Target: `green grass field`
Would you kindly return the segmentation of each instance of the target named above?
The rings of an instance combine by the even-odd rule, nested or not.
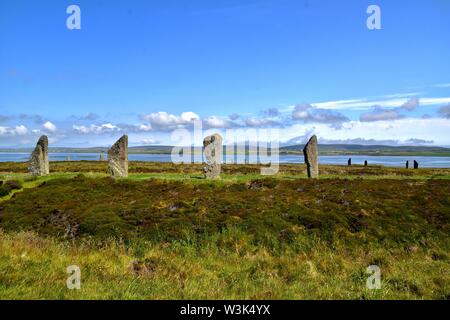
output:
[[[259,176],[259,167],[251,165],[225,165],[221,180],[209,181],[202,179],[200,165],[179,165],[155,163],[130,162],[130,178],[114,180],[106,175],[106,162],[51,162],[51,175],[34,179],[26,175],[26,164],[0,163],[0,178],[4,192],[0,194],[0,299],[450,299],[450,169],[400,169],[377,166],[361,167],[320,166],[321,180],[307,180],[304,165],[281,165],[279,175],[271,177]],[[75,264],[81,269],[81,290],[69,290],[66,286],[66,268]],[[378,291],[366,288],[369,265],[378,265],[381,271],[382,286]]]

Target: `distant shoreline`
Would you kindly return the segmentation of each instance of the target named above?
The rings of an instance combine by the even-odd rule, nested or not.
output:
[[[373,145],[319,144],[319,155],[326,156],[354,156],[358,155],[365,156],[419,156],[442,157],[450,157],[450,148],[425,146],[395,146]],[[128,154],[141,154],[164,155],[171,154],[173,146],[134,146],[128,148]],[[84,153],[107,153],[108,147],[75,148],[67,147],[49,147],[49,153],[71,153],[75,154]],[[279,152],[280,155],[303,155],[303,144],[297,144],[299,145],[285,146],[280,147]],[[31,153],[33,148],[0,148],[0,153]],[[202,148],[197,146],[192,148],[192,154],[197,155],[202,154]],[[245,153],[241,150],[232,154],[241,155]],[[232,155],[226,152],[228,146],[224,146],[224,154]],[[255,152],[247,152],[244,154],[255,154]],[[270,152],[270,148],[268,151],[264,150],[262,152]],[[232,146],[234,151],[237,146]],[[244,146],[238,146],[241,148]]]

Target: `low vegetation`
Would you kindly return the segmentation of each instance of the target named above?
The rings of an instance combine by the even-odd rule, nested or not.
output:
[[[204,181],[199,173],[200,166],[130,162],[130,178],[114,180],[103,173],[104,162],[63,162],[50,164],[54,173],[47,177],[31,178],[22,173],[20,165],[0,163],[1,179],[4,185],[15,179],[20,187],[0,199],[0,274],[0,298],[103,299],[400,299],[450,299],[450,195],[449,169],[395,169],[380,167],[352,167],[322,166],[323,179],[312,181],[304,178],[304,167],[299,165],[284,165],[278,176],[261,178],[256,166],[225,166],[223,179],[215,181]],[[68,290],[66,286],[66,268],[71,265],[81,266],[82,290]],[[366,289],[367,269],[371,264],[381,268],[382,286],[380,290]]]
[[[1,181],[0,182],[0,198],[3,197],[10,195],[13,190],[18,190],[22,188],[22,183],[18,181],[14,180],[9,180],[5,182]]]
[[[442,178],[450,178],[450,169],[444,168],[422,168],[417,170],[409,169],[388,167],[376,165],[370,165],[366,167],[361,165],[354,165],[350,167],[345,166],[327,165],[320,165],[320,172],[323,178],[337,177],[341,178],[356,177],[366,178],[371,176],[377,178],[383,177]],[[129,172],[132,174],[142,173],[157,174],[162,178],[167,174],[189,174],[201,177],[202,164],[178,164],[155,162],[130,161],[129,164]],[[107,169],[107,162],[103,161],[59,161],[50,163],[50,173],[72,173],[76,172],[85,173],[106,173]],[[230,175],[236,176],[251,175],[255,177],[260,176],[261,165],[241,164],[222,165],[222,172],[225,176]],[[306,166],[302,164],[281,164],[279,167],[279,174],[274,177],[278,178],[288,176],[292,176],[296,178],[302,178],[306,177]],[[13,173],[21,173],[25,174],[29,171],[27,164],[23,162],[0,162],[0,176],[6,176]]]

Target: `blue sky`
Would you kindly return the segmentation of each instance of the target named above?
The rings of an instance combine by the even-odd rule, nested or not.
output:
[[[192,120],[201,120],[205,128],[222,132],[228,128],[278,128],[283,143],[301,142],[315,132],[321,142],[450,145],[450,4],[449,0],[383,1],[281,0],[259,1],[255,0],[123,1],[41,1],[37,3],[20,0],[0,1],[0,147],[32,146],[40,134],[47,134],[55,146],[86,146],[109,145],[123,133],[129,133],[131,145],[152,144],[171,144],[170,133],[175,128],[192,128]],[[66,8],[73,3],[81,8],[81,30],[68,30]],[[381,30],[369,30],[366,25],[368,6],[373,4],[381,8]]]

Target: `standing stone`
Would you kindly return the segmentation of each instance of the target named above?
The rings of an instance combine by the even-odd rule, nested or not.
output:
[[[214,134],[207,137],[203,139],[204,154],[206,165],[203,169],[204,174],[207,179],[214,179],[220,177],[222,156],[223,147],[222,146],[223,138],[218,134]]]
[[[44,135],[39,139],[35,148],[31,155],[28,169],[30,173],[34,176],[41,176],[48,175],[49,173],[48,147],[48,137]]]
[[[366,160],[365,159],[364,166],[368,166],[368,161]]]
[[[348,166],[351,166],[352,164],[352,160],[350,157],[348,160]]]
[[[66,161],[71,161],[71,157],[72,156],[68,155],[67,154]]]
[[[100,154],[99,161],[105,161],[104,153],[103,152]]]
[[[108,151],[108,173],[115,177],[128,177],[128,135],[123,135]]]
[[[303,150],[306,166],[307,164],[307,173],[309,178],[318,178],[319,176],[318,159],[318,146],[317,139],[316,135],[313,135],[305,146]]]
[[[406,169],[409,169],[409,161],[406,161]]]
[[[414,161],[414,169],[418,169],[419,168],[419,164],[415,159]]]

